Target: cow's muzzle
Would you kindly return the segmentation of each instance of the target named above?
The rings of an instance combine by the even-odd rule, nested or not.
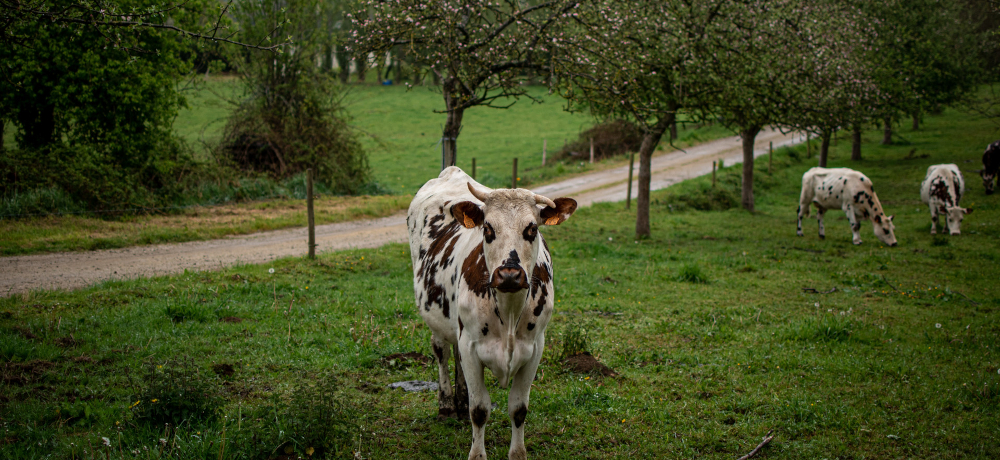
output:
[[[518,266],[505,265],[496,269],[493,274],[490,286],[502,292],[508,293],[512,293],[529,287],[525,271]]]

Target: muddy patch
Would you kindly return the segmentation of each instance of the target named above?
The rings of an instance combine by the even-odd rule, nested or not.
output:
[[[572,372],[583,374],[594,374],[606,376],[617,376],[618,374],[611,368],[600,362],[588,352],[583,352],[566,358],[563,363],[566,368]]]
[[[420,366],[424,366],[431,363],[431,358],[416,352],[409,352],[407,353],[399,353],[393,354],[383,357],[381,361],[387,368],[400,369],[416,365]]]
[[[214,373],[215,373],[221,377],[232,377],[235,373],[235,368],[232,364],[226,363],[218,363],[211,366]]]
[[[43,360],[32,360],[32,361],[17,363],[6,363],[0,364],[0,380],[6,385],[14,385],[21,386],[32,382],[38,379],[54,366],[54,363]]]

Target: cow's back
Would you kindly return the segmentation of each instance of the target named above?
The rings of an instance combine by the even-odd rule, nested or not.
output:
[[[939,164],[929,166],[924,180],[921,185],[921,198],[924,203],[931,204],[932,200],[948,206],[957,206],[964,192],[964,179],[959,168],[956,164]]]

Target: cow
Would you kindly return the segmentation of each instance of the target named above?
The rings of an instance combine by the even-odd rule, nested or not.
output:
[[[961,222],[966,214],[972,213],[971,209],[960,208],[959,202],[965,191],[963,177],[957,165],[953,164],[940,164],[929,166],[924,180],[921,185],[921,200],[929,206],[931,214],[931,234],[937,234],[938,214],[946,215],[945,228],[952,235],[959,235]]]
[[[484,368],[489,368],[501,388],[510,388],[507,408],[512,430],[509,459],[525,459],[524,426],[528,410],[530,388],[540,361],[545,343],[544,332],[553,312],[554,298],[552,258],[547,245],[539,230],[540,226],[561,224],[575,212],[578,203],[570,198],[550,199],[524,189],[489,189],[478,183],[457,167],[449,167],[419,189],[409,207],[407,221],[414,276],[414,291],[417,308],[432,333],[432,347],[438,366],[438,418],[469,416],[472,423],[473,438],[468,459],[485,459],[484,430],[492,407],[484,376]],[[454,350],[456,364],[454,393],[449,382],[448,359]]]
[[[829,168],[815,167],[808,170],[803,176],[798,216],[797,235],[803,236],[802,219],[809,216],[811,204],[816,204],[820,239],[825,238],[824,215],[827,210],[839,207],[846,213],[851,226],[853,237],[853,244],[858,245],[862,243],[860,232],[860,219],[871,220],[876,237],[885,244],[893,247],[898,244],[894,234],[893,216],[886,216],[873,187],[871,180],[861,173],[847,168]]]
[[[982,157],[983,167],[979,172],[984,184],[986,194],[989,195],[994,192],[994,182],[1000,174],[1000,139],[987,147]]]

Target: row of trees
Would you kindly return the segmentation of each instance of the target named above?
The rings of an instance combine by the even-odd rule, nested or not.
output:
[[[744,149],[742,205],[753,211],[753,144],[763,127],[774,126],[813,133],[821,138],[820,165],[825,166],[831,136],[837,129],[852,129],[855,145],[853,158],[860,159],[860,131],[876,123],[890,132],[892,124],[906,114],[917,123],[920,114],[951,102],[981,81],[990,38],[979,25],[990,5],[978,1],[914,0],[863,1],[853,0],[558,0],[527,2],[512,0],[474,0],[461,3],[364,0],[352,16],[356,30],[352,33],[354,52],[383,53],[405,47],[407,55],[439,76],[448,120],[443,129],[443,167],[455,164],[464,111],[475,106],[496,107],[511,98],[527,97],[522,84],[526,75],[543,75],[553,91],[566,98],[572,110],[588,110],[601,119],[627,119],[642,126],[645,136],[640,150],[637,237],[649,236],[649,190],[651,158],[664,133],[674,125],[679,111],[703,120],[718,121],[742,136]]]

